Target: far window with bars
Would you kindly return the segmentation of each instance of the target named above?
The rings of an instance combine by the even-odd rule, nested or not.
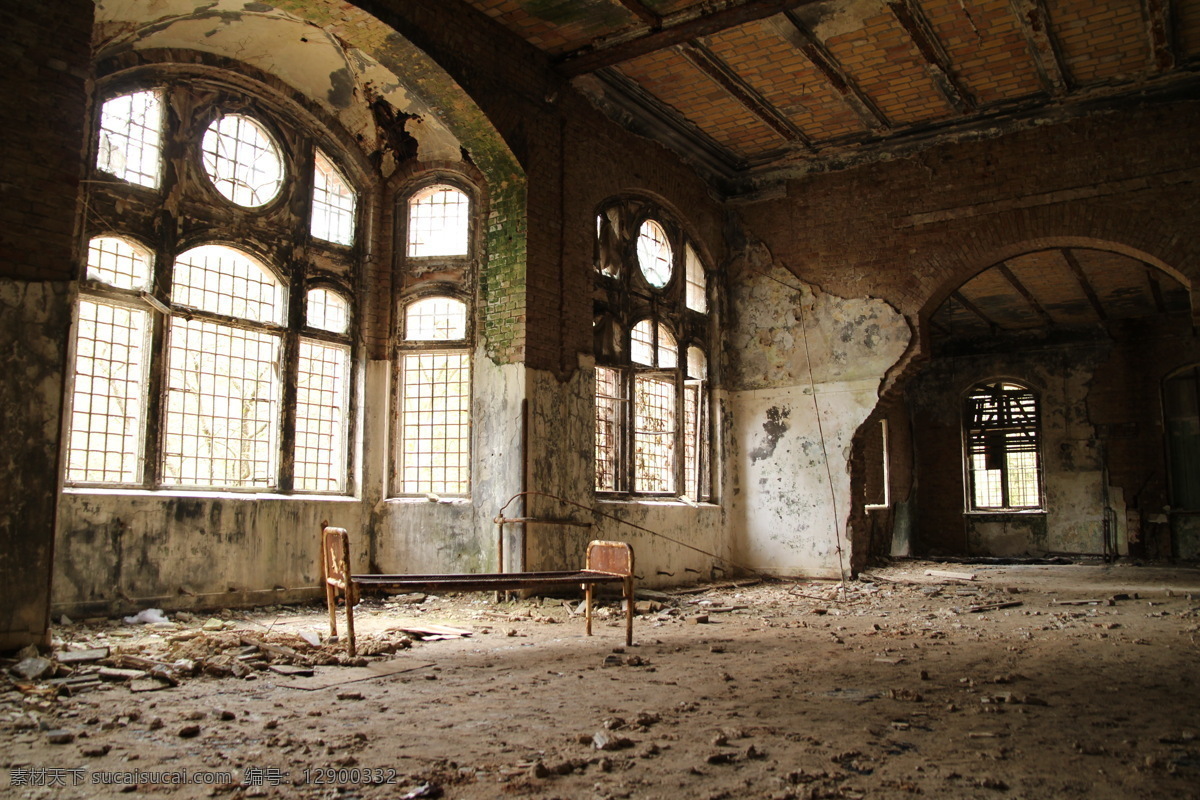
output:
[[[350,245],[354,242],[356,199],[354,191],[331,160],[321,150],[315,150],[314,179],[311,210],[311,232],[314,237],[343,245]]]
[[[101,171],[133,184],[156,189],[160,181],[162,102],[157,91],[141,91],[109,99],[102,105],[96,166]]]
[[[410,303],[405,310],[405,333],[398,361],[399,407],[397,434],[396,493],[403,494],[465,495],[470,488],[470,354],[466,347],[468,317],[466,303],[447,297],[429,297]],[[427,346],[436,342],[437,348]]]
[[[1000,381],[977,385],[967,396],[964,414],[964,434],[968,481],[968,505],[971,510],[993,511],[1038,509],[1041,505],[1040,424],[1038,402],[1032,390],[1019,384]]]

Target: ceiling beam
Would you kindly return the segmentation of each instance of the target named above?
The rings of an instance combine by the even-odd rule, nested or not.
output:
[[[697,41],[679,44],[675,47],[682,56],[720,86],[733,98],[788,142],[798,143],[810,150],[815,150],[810,139],[769,101],[737,74],[718,56]]]
[[[630,37],[623,37],[609,46],[600,42],[582,47],[561,56],[556,64],[559,73],[569,78],[588,73],[704,36],[711,35],[800,6],[816,3],[821,0],[743,0],[712,13],[695,16],[687,10],[662,18],[660,29],[640,32]]]
[[[661,27],[662,23],[662,17],[644,4],[641,0],[618,0],[619,3],[633,14],[644,24],[653,29],[657,29]]]
[[[1051,316],[1029,290],[1011,270],[1005,263],[1001,262],[997,267],[1000,273],[1024,299],[1027,303],[1046,325],[1051,326],[1056,324]]]
[[[974,304],[963,296],[959,291],[953,291],[950,296],[987,325],[988,325],[992,333],[995,334],[1002,330],[1001,326],[993,320]]]
[[[595,103],[611,117],[630,130],[659,142],[693,165],[723,190],[730,190],[737,174],[745,165],[743,160],[702,131],[672,108],[667,106],[616,69],[604,69],[581,78],[578,87],[592,98]]]
[[[1045,5],[1045,0],[1010,0],[1010,6],[1018,18],[1023,32],[1029,45],[1036,69],[1048,93],[1054,96],[1063,96],[1071,91],[1071,82],[1065,65],[1061,57],[1058,45],[1051,30],[1049,14]]]
[[[913,0],[898,0],[888,4],[900,25],[908,34],[924,60],[925,70],[939,91],[949,104],[961,114],[966,114],[975,110],[977,105],[970,93],[956,78],[951,68],[950,60],[923,11]]]
[[[1142,0],[1143,13],[1146,20],[1153,67],[1161,73],[1174,69],[1180,61],[1180,52],[1176,38],[1175,7],[1175,0]]]
[[[1061,253],[1070,270],[1075,277],[1097,316],[1101,322],[1106,322],[1108,318],[1105,309],[1089,279],[1084,272],[1081,265],[1071,249],[1062,249]]]
[[[788,11],[782,18],[771,21],[777,33],[803,53],[841,96],[868,129],[876,131],[885,131],[891,128],[890,123],[878,108],[859,88],[840,66],[832,55],[794,12]]]

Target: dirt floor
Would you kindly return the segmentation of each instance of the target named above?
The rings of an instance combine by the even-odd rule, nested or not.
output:
[[[377,655],[350,660],[338,646],[319,642],[328,631],[323,607],[272,608],[135,625],[114,620],[57,625],[55,661],[8,660],[0,689],[0,792],[7,797],[101,797],[129,792],[176,797],[449,798],[1114,798],[1200,798],[1200,570],[1136,565],[967,565],[908,561],[873,570],[843,595],[834,583],[776,582],[666,595],[650,593],[639,604],[634,647],[624,647],[620,609],[609,603],[592,638],[585,637],[576,602],[538,598],[498,604],[486,596],[367,598],[357,612],[360,649]]]

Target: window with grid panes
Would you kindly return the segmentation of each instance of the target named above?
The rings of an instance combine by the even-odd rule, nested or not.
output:
[[[351,299],[355,277],[356,193],[314,136],[256,108],[258,99],[241,90],[217,89],[209,76],[199,93],[183,77],[131,91],[105,93],[95,126],[95,157],[88,195],[90,238],[79,290],[67,426],[66,482],[74,486],[340,493],[350,491]],[[307,241],[313,260],[293,255],[296,241]],[[187,110],[167,116],[165,107]],[[169,157],[163,142],[175,143]],[[221,233],[238,229],[237,239]]]
[[[696,249],[676,220],[664,210],[639,198],[622,198],[606,204],[597,212],[595,256],[595,487],[598,492],[634,496],[680,496],[695,500],[711,500],[708,367],[710,321],[708,317],[707,276]]]
[[[964,436],[969,510],[986,511],[1030,510],[1041,508],[1040,420],[1037,398],[1029,388],[1012,382],[998,381],[978,384],[966,396],[964,414]]]
[[[469,490],[470,428],[470,353],[466,346],[468,334],[467,304],[458,299],[435,295],[410,302],[404,310],[404,335],[398,359],[398,439],[395,487],[397,494],[465,495]]]

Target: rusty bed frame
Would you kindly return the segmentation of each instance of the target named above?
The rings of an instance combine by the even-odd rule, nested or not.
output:
[[[596,540],[588,544],[584,569],[559,571],[429,574],[351,574],[349,566],[349,535],[345,529],[326,525],[322,527],[322,573],[329,615],[331,637],[337,637],[336,607],[339,591],[345,600],[348,654],[356,655],[353,609],[363,588],[439,591],[511,591],[581,585],[585,593],[586,634],[592,636],[592,606],[594,586],[598,584],[621,584],[625,608],[625,645],[632,645],[634,605],[634,558],[632,548],[628,543]]]

